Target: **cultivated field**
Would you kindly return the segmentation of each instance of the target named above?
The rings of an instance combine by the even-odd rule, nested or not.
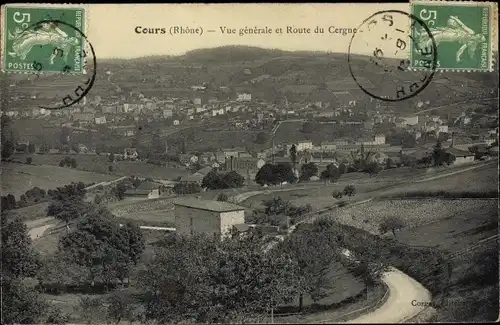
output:
[[[38,187],[47,190],[52,189],[75,182],[82,181],[87,184],[93,182],[97,183],[112,180],[117,178],[111,175],[106,175],[93,172],[89,172],[77,170],[71,168],[45,165],[31,165],[12,163],[2,163],[2,176],[1,174],[2,182],[1,186],[3,195],[10,193],[14,195],[18,198],[28,190],[34,187]]]
[[[380,234],[378,227],[380,223],[385,217],[392,216],[402,218],[407,228],[413,228],[436,221],[444,220],[452,218],[457,219],[464,219],[469,226],[463,226],[464,229],[469,229],[477,222],[482,225],[484,221],[480,216],[491,217],[495,218],[497,207],[497,200],[493,199],[434,199],[402,200],[397,199],[393,200],[376,200],[354,206],[335,209],[326,214],[337,222],[362,229],[374,234]],[[418,237],[419,246],[425,241],[425,237]],[[441,239],[446,235],[442,233],[440,236]],[[436,236],[436,232],[431,237]]]
[[[165,167],[151,164],[141,161],[118,161],[113,163],[109,162],[108,158],[104,156],[88,155],[61,155],[30,155],[33,159],[32,164],[37,165],[47,165],[58,166],[60,161],[65,157],[69,156],[76,159],[77,163],[77,170],[87,171],[102,174],[120,176],[152,177],[158,179],[174,179],[180,176],[189,175],[189,171],[183,168],[171,167]],[[15,154],[14,159],[24,162],[28,156],[23,154]],[[109,166],[113,166],[113,171],[109,172]]]

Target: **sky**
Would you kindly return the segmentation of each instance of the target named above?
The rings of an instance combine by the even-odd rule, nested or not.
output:
[[[361,4],[181,4],[174,5],[166,4],[92,4],[87,6],[87,26],[86,33],[96,52],[96,56],[103,58],[129,58],[153,55],[178,55],[194,49],[215,47],[227,45],[244,45],[287,50],[307,50],[316,51],[347,52],[353,34],[329,33],[327,28],[357,28],[368,17],[380,10],[396,10],[409,11],[409,3],[388,4],[365,3]],[[254,35],[223,34],[219,28],[236,29],[237,34],[241,28],[252,28],[256,27],[272,29],[272,34]],[[203,35],[196,34],[170,35],[173,26],[203,30]],[[165,28],[165,34],[139,34],[134,31],[138,27],[145,28]],[[297,28],[310,28],[311,34],[286,34],[286,26]],[[358,46],[356,52],[363,54],[372,53],[366,46]],[[324,28],[324,34],[314,33],[316,27]],[[277,28],[282,28],[283,34],[276,33]]]

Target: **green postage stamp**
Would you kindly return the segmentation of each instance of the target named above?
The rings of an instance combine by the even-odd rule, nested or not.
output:
[[[437,49],[437,70],[459,70],[482,71],[492,71],[494,42],[496,42],[497,4],[492,2],[422,1],[411,1],[411,14],[422,20],[430,30]],[[412,44],[410,52],[411,68],[422,68],[425,64],[425,59],[421,52],[423,48],[430,49],[432,40],[426,35],[422,37],[427,31],[417,29],[418,23],[411,30]],[[424,38],[425,42],[420,42],[418,38]]]
[[[84,73],[85,55],[85,11],[83,7],[49,5],[42,6],[21,4],[3,5],[2,12],[2,67],[3,72],[22,72],[27,73],[31,72],[44,73],[73,73],[80,74]]]

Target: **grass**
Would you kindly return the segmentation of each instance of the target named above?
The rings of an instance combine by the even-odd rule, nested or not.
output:
[[[51,189],[55,189],[58,187],[82,180],[87,183],[109,181],[115,179],[113,176],[96,173],[77,170],[71,168],[45,165],[30,165],[14,163],[2,163],[2,193],[5,195],[10,193],[18,198],[28,190],[34,187],[38,187],[46,190]]]
[[[398,194],[390,195],[381,197],[386,198],[428,198],[432,197],[437,198],[451,198],[455,199],[466,198],[498,198],[498,191],[475,192],[463,191],[458,191],[450,192],[442,190],[436,191],[423,191],[405,192]]]
[[[109,162],[108,158],[104,156],[90,155],[72,155],[77,161],[78,165],[76,169],[79,170],[108,175],[117,178],[121,176],[126,176],[149,177],[161,179],[174,179],[180,176],[190,175],[189,171],[183,168],[176,167],[160,166],[147,163],[143,161],[117,161],[113,163]],[[58,166],[60,160],[69,155],[35,155],[15,154],[14,159],[24,162],[28,156],[32,156],[34,165],[45,165]],[[109,172],[109,166],[113,166],[113,171]]]

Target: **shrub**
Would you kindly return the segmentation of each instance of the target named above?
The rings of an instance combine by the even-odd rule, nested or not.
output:
[[[217,201],[227,202],[228,200],[228,196],[226,194],[222,193],[221,192],[217,198]]]
[[[32,162],[32,157],[27,157],[26,159],[26,163],[29,164],[33,163]]]

